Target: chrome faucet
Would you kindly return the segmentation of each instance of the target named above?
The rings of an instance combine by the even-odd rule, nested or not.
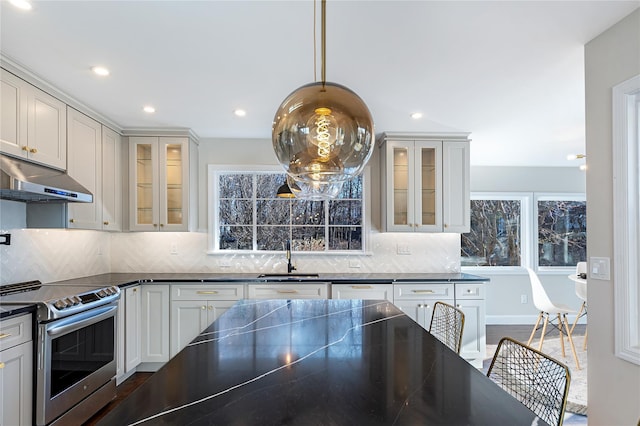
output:
[[[291,260],[291,241],[287,239],[286,244],[286,258],[288,263],[287,264],[287,269],[288,273],[290,273],[295,270],[296,270],[296,267],[292,265]]]

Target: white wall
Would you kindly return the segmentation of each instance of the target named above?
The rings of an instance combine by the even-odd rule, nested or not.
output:
[[[612,271],[615,260],[613,256],[612,161],[612,87],[640,73],[640,8],[587,44],[585,52],[586,98],[586,140],[588,165],[587,182],[587,214],[589,222],[588,247],[589,256],[607,257],[612,259]],[[640,421],[640,366],[622,360],[614,356],[614,295],[615,275],[611,281],[588,280],[589,307],[588,396],[588,410],[589,425],[637,425]]]

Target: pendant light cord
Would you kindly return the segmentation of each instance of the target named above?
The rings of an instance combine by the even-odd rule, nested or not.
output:
[[[326,82],[326,0],[321,0],[321,80],[323,87]],[[316,24],[317,20],[317,2],[314,0],[313,29],[313,54],[314,76],[314,81],[318,82],[317,77],[317,42],[316,38],[317,32]]]

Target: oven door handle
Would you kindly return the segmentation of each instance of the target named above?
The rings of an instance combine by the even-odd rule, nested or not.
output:
[[[119,307],[115,306],[107,306],[93,309],[56,322],[56,324],[50,328],[47,329],[47,334],[52,337],[58,335],[70,333],[96,323],[104,319],[115,315],[114,311]]]

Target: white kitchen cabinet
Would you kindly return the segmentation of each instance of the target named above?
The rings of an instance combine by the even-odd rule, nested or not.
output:
[[[369,284],[362,282],[364,283],[350,284],[332,284],[331,289],[331,299],[351,299],[374,300],[387,300],[393,302],[393,284]]]
[[[486,352],[485,285],[474,283],[455,283],[456,301],[456,307],[462,310],[465,315],[465,322],[460,355],[475,366],[481,369]]]
[[[0,69],[0,152],[15,156],[63,170],[67,169],[66,104],[3,69]]]
[[[197,189],[197,146],[189,137],[173,137],[131,136],[129,140],[130,176],[130,230],[135,231],[187,231],[195,226],[197,209],[196,201]]]
[[[68,108],[67,113],[68,145],[68,174],[90,191],[93,195],[93,203],[68,203],[68,227],[74,229],[87,229],[117,231],[122,230],[122,187],[121,142],[120,137],[117,133],[82,113],[72,108]]]
[[[382,151],[381,159],[383,195],[382,210],[382,220],[385,230],[391,232],[468,232],[470,224],[469,185],[469,142],[467,133],[460,133],[444,135],[426,134],[399,134],[384,133],[379,141]]]
[[[170,285],[154,283],[141,285],[141,363],[151,363],[141,367],[139,371],[153,371],[170,359],[170,347],[169,343],[170,335],[170,325],[169,321],[170,309]]]
[[[244,284],[225,283],[220,284],[185,283],[171,284],[171,324],[170,339],[171,345],[170,356],[173,357],[212,323],[239,300],[244,298]]]
[[[109,231],[122,231],[122,213],[123,209],[122,198],[123,173],[122,168],[122,142],[120,134],[103,125],[102,132],[102,230]]]
[[[124,373],[126,374],[137,367],[141,361],[141,339],[142,307],[141,287],[139,286],[127,287],[125,290],[125,321],[126,327],[125,334]]]
[[[117,336],[116,359],[116,386],[126,379],[124,374],[125,358],[125,332],[126,328],[125,323],[125,293],[121,291],[117,304],[118,304],[117,327]]]
[[[32,316],[27,314],[0,321],[0,425],[32,425],[33,395],[33,369]]]
[[[406,314],[424,328],[428,330],[430,326],[431,317],[433,312],[433,306],[435,302],[440,301],[448,303],[452,305],[455,303],[454,294],[455,289],[454,284],[446,283],[404,283],[394,285],[394,304]]]
[[[287,283],[271,282],[263,284],[248,284],[247,289],[249,299],[328,299],[328,283],[309,282],[296,284],[292,283]]]

